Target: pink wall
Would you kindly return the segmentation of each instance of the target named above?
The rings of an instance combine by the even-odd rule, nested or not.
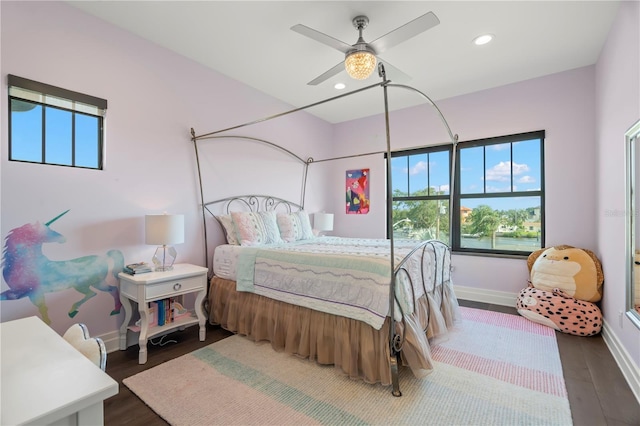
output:
[[[7,129],[6,74],[13,74],[107,99],[105,170],[95,171],[7,162],[7,132],[2,130],[1,197],[1,230],[3,239],[11,229],[36,221],[46,222],[66,209],[71,211],[53,224],[51,228],[67,237],[65,244],[44,244],[44,255],[53,260],[66,260],[92,254],[103,254],[112,249],[121,250],[126,262],[149,261],[155,249],[144,244],[143,218],[146,213],[181,213],[185,215],[185,243],[176,246],[179,261],[205,265],[201,214],[193,145],[190,140],[189,127],[201,134],[264,117],[292,108],[253,89],[84,13],[62,2],[3,2],[1,8],[2,129]],[[300,184],[289,173],[291,169],[300,166],[288,160],[284,166],[271,164],[263,159],[270,154],[238,141],[220,143],[220,150],[212,149],[202,158],[203,164],[222,167],[206,177],[208,200],[239,192],[274,193],[284,198],[300,201]],[[332,126],[303,112],[250,129],[254,135],[277,141],[304,158],[329,156]],[[67,316],[70,305],[82,297],[77,291],[71,289],[46,295],[53,327],[61,332],[75,321],[86,322],[93,335],[116,331],[123,315],[109,316],[114,306],[111,297],[102,292],[86,303],[74,319]],[[39,314],[29,299],[0,301],[1,321]],[[309,175],[308,211],[313,212],[323,206],[322,184],[324,172],[319,167]],[[3,279],[0,291],[8,289]]]
[[[625,284],[626,280],[625,247],[626,196],[624,132],[640,118],[640,9],[640,2],[625,1],[621,3],[620,9],[596,67],[597,108],[596,113],[598,123],[596,148],[598,185],[597,192],[598,199],[596,221],[598,240],[598,252],[601,257],[605,274],[605,288],[602,307],[607,326],[611,328],[631,357],[635,360],[637,380],[640,381],[640,331],[621,313],[625,311]],[[616,212],[624,214],[610,214]]]

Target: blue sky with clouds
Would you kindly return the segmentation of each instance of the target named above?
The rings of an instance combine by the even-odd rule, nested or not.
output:
[[[519,142],[490,145],[483,147],[460,148],[461,190],[463,194],[486,194],[516,191],[538,191],[541,187],[540,142],[537,138]],[[412,193],[430,186],[449,194],[449,152],[426,153],[409,156],[408,166],[405,156],[392,158],[392,178],[394,190],[398,189],[404,192]],[[540,197],[529,197],[484,199],[472,198],[464,199],[462,204],[467,207],[474,208],[481,204],[487,204],[497,210],[516,209],[540,206]],[[407,182],[407,170],[410,176]]]

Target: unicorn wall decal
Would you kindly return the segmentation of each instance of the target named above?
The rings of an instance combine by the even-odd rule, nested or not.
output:
[[[79,307],[96,295],[94,289],[110,293],[114,300],[114,308],[110,315],[119,314],[121,307],[117,285],[110,285],[109,282],[117,283],[117,274],[122,271],[124,263],[123,254],[118,250],[109,250],[106,255],[92,255],[64,261],[52,261],[42,253],[42,244],[54,242],[62,243],[66,241],[64,236],[50,228],[51,224],[66,214],[67,210],[44,224],[38,222],[21,226],[10,231],[5,239],[3,254],[3,276],[10,289],[0,293],[0,300],[15,300],[28,297],[38,309],[42,318],[47,324],[51,323],[45,301],[45,293],[55,292],[72,288],[85,295],[82,299],[72,304],[68,314],[72,318],[77,314]]]

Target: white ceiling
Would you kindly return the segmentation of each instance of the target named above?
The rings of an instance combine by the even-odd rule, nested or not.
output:
[[[364,14],[371,20],[363,35],[368,43],[431,10],[441,20],[439,25],[384,52],[381,57],[413,78],[407,84],[428,95],[434,101],[593,64],[597,61],[618,8],[618,1],[287,1],[70,1],[74,6],[281,100],[296,108],[379,82],[377,74],[362,82],[350,79],[345,71],[317,86],[310,87],[307,83],[344,59],[342,53],[290,30],[291,26],[300,23],[350,44],[356,43],[358,35],[351,21],[355,16]],[[379,90],[369,90],[342,101],[327,103],[308,111],[334,124],[383,112],[382,98]],[[397,109],[423,103],[424,99],[408,90],[390,90],[390,109]],[[495,34],[495,41],[480,48],[472,44],[472,38],[485,33]],[[346,83],[347,89],[338,91],[332,87],[339,81]]]

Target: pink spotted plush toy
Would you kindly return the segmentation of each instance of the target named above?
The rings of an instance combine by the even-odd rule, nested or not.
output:
[[[520,315],[534,322],[551,327],[565,333],[582,336],[598,335],[602,327],[602,318],[601,311],[595,303],[601,299],[604,278],[600,261],[591,251],[564,245],[539,250],[531,254],[528,259],[530,278],[529,286],[521,291],[516,302],[516,307]]]

